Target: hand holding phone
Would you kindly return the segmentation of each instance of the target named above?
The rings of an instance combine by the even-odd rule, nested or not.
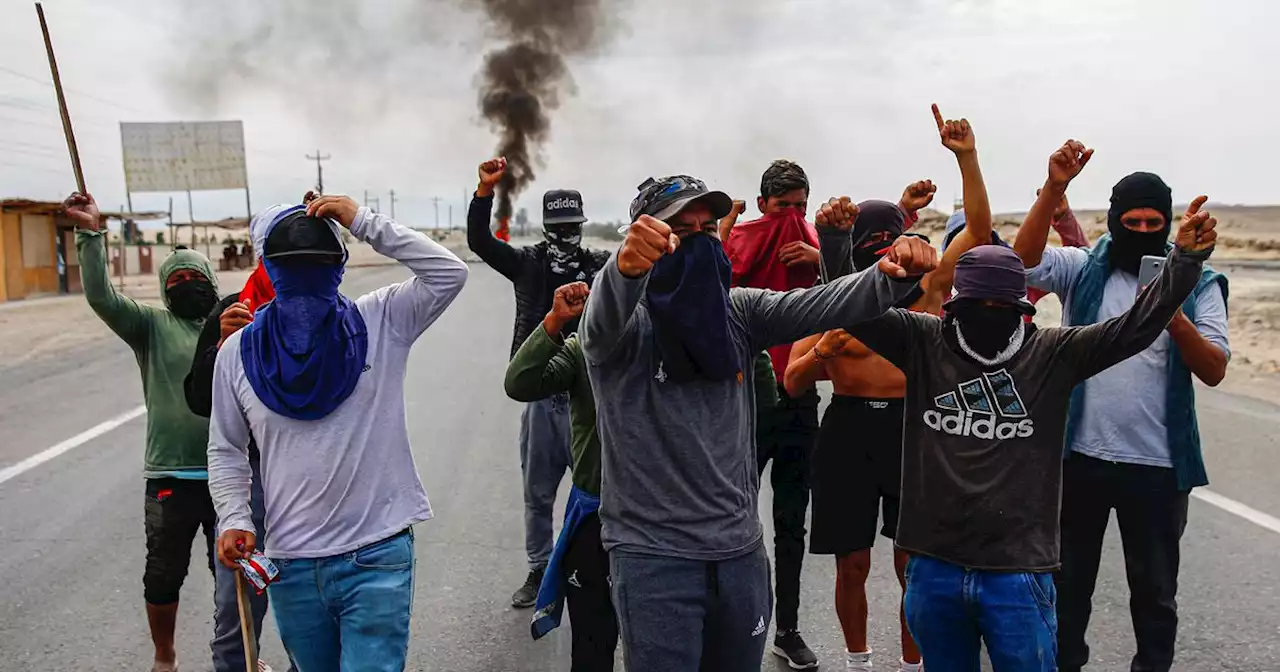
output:
[[[1141,294],[1143,290],[1160,276],[1166,261],[1165,257],[1150,255],[1146,255],[1141,258],[1138,279],[1138,285],[1137,294]]]

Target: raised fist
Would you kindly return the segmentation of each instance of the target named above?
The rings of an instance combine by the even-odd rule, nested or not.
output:
[[[967,119],[944,121],[937,105],[933,104],[932,111],[942,144],[957,155],[974,152],[976,148],[976,141],[971,127]]]
[[[848,343],[853,340],[852,335],[844,329],[836,329],[825,333],[814,347],[814,353],[820,359],[830,359],[839,355]]]
[[[495,187],[501,181],[505,174],[507,166],[507,161],[504,156],[483,162],[478,168],[479,182],[477,194],[481,196],[487,196],[492,194]]]
[[[642,215],[629,227],[621,249],[618,255],[618,269],[623,276],[630,278],[638,278],[646,274],[663,255],[674,252],[680,245],[679,239],[665,222],[647,215]]]
[[[1201,207],[1209,200],[1207,196],[1201,195],[1191,203],[1183,216],[1176,234],[1175,244],[1182,250],[1188,252],[1198,252],[1211,251],[1216,241],[1216,227],[1217,221],[1209,211],[1202,211]]]
[[[77,228],[89,231],[98,231],[102,229],[102,221],[97,203],[91,195],[74,192],[63,203],[64,215],[75,222]]]
[[[1092,156],[1094,150],[1086,148],[1083,144],[1075,140],[1069,140],[1050,156],[1048,173],[1050,182],[1056,185],[1065,186],[1081,172]]]
[[[588,285],[584,282],[574,282],[560,287],[555,290],[553,297],[553,304],[550,315],[557,321],[563,324],[579,317],[585,308],[585,304],[590,292]]]
[[[857,205],[847,196],[836,198],[831,198],[820,207],[815,219],[815,227],[829,227],[846,233],[851,230],[859,213]]]
[[[915,212],[928,206],[932,201],[938,188],[930,180],[921,180],[907,186],[902,195],[900,202],[901,206],[909,212]]]

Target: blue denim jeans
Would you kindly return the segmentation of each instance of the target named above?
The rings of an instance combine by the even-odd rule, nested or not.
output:
[[[280,571],[279,577],[268,589],[279,632],[284,646],[300,672],[402,672],[406,661],[413,593],[414,549],[411,529],[343,555],[311,559],[272,559]]]
[[[909,630],[919,646],[928,672],[979,672],[981,644],[985,644],[995,672],[1052,672],[1057,670],[1056,655],[1057,620],[1055,607],[1056,595],[1052,575],[1048,573],[996,572],[968,569],[925,556],[913,556],[906,567],[907,583],[904,605]]]

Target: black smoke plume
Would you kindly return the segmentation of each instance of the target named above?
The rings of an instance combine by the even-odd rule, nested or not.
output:
[[[498,189],[497,219],[502,220],[511,217],[513,201],[535,177],[543,161],[541,150],[550,135],[552,114],[559,108],[562,94],[575,94],[575,88],[565,57],[587,53],[598,47],[611,32],[600,0],[479,0],[479,6],[508,44],[487,54],[479,78],[479,100],[481,112],[499,134],[498,154],[508,159],[507,172]]]

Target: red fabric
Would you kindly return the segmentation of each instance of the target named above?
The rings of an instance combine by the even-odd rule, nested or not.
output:
[[[259,263],[247,280],[239,296],[239,302],[244,303],[251,312],[255,312],[262,306],[274,299],[275,295],[273,286],[263,264]]]
[[[794,209],[786,209],[749,222],[734,225],[725,247],[732,264],[732,286],[759,288],[780,291],[812,287],[819,277],[819,268],[815,265],[797,265],[788,267],[779,260],[779,253],[784,246],[795,241],[802,241],[816,249],[819,245],[817,233],[813,224],[805,220],[802,212]],[[787,366],[792,344],[782,344],[769,349],[777,381],[781,382]]]

